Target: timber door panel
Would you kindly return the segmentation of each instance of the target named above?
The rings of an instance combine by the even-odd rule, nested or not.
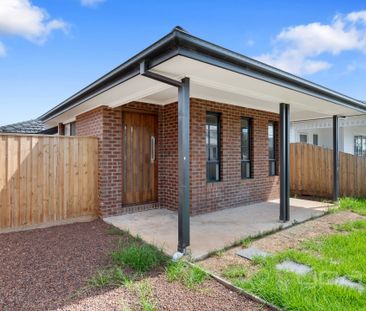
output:
[[[123,196],[122,200],[123,204],[138,204],[157,201],[158,186],[157,181],[158,174],[157,147],[157,117],[154,115],[139,113],[127,112],[123,112]]]

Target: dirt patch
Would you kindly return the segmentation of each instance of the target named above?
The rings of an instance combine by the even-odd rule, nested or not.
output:
[[[296,247],[302,242],[323,235],[333,233],[335,232],[334,226],[338,224],[343,224],[347,222],[359,219],[365,219],[366,217],[350,212],[340,212],[327,215],[289,228],[251,242],[250,246],[258,248],[267,252],[273,253]],[[248,271],[247,276],[250,276],[257,271],[257,266],[250,261],[242,258],[235,254],[243,247],[239,247],[235,247],[204,260],[199,263],[203,268],[221,276],[223,276],[224,269],[228,266],[233,265],[244,265]]]
[[[23,232],[4,234],[0,234],[0,311],[35,310],[122,310],[130,308],[139,310],[139,298],[134,289],[125,287],[88,290],[84,290],[87,280],[99,270],[109,266],[111,262],[109,253],[117,247],[117,243],[123,243],[125,237],[108,235],[107,230],[111,227],[100,220],[87,223],[81,223]],[[178,282],[168,283],[162,266],[143,280],[151,284],[153,296],[158,310],[266,310],[259,305],[209,279],[198,290],[190,290]]]

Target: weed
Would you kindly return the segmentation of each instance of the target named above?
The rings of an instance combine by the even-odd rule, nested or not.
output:
[[[124,236],[128,235],[128,232],[122,230],[114,226],[110,226],[107,230],[107,234],[109,235],[116,236]]]
[[[196,266],[189,265],[183,261],[176,262],[172,262],[167,266],[166,272],[167,278],[169,282],[175,281],[177,280],[182,282],[188,288],[192,289],[203,283],[207,279],[207,274],[203,270]]]
[[[229,279],[238,278],[244,278],[247,272],[245,267],[241,265],[229,265],[229,266],[225,268],[223,272],[223,276]]]
[[[110,269],[97,271],[97,273],[89,279],[88,283],[89,287],[94,288],[103,288],[111,286],[124,286],[122,285],[129,286],[132,282],[132,280],[124,273],[122,269],[118,267],[115,267]]]
[[[240,244],[242,244],[240,245],[244,248],[248,248],[253,241],[253,238],[252,237],[249,237],[242,239]]]
[[[154,268],[165,262],[166,258],[162,251],[157,249],[153,246],[146,244],[142,244],[134,243],[129,246],[122,248],[118,249],[111,254],[113,260],[117,265],[126,266],[132,269],[137,272],[142,273],[149,271]]]
[[[153,311],[157,310],[155,301],[153,299],[153,293],[151,285],[146,281],[144,281],[137,285],[137,294],[139,298],[139,304],[143,311]]]

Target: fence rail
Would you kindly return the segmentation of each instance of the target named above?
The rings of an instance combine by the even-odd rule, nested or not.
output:
[[[327,198],[332,198],[333,186],[333,154],[332,150],[308,144],[297,143],[293,143],[290,148],[291,182],[291,192],[295,194],[317,196]],[[341,152],[340,155],[340,196],[366,197],[366,159]]]
[[[12,229],[49,223],[55,223],[75,218],[97,215],[98,201],[98,143],[97,138],[85,137],[42,136],[21,135],[0,135],[0,229]]]

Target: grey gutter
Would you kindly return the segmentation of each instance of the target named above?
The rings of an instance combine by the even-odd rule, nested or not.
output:
[[[273,67],[209,42],[193,36],[189,34],[179,27],[176,27],[168,34],[124,63],[58,105],[43,115],[39,117],[39,120],[46,121],[72,108],[81,104],[87,100],[96,96],[121,83],[138,75],[140,62],[144,60],[149,63],[148,70],[161,63],[172,57],[179,55],[187,57],[232,71],[236,72],[312,96],[346,107],[366,112],[366,105],[365,103],[332,90]]]

